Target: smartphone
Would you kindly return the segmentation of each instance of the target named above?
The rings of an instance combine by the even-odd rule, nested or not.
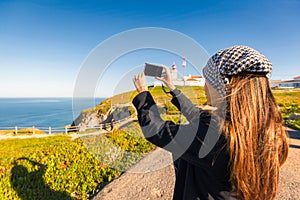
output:
[[[145,64],[144,72],[145,76],[160,77],[162,76],[163,67],[162,66],[146,63]]]

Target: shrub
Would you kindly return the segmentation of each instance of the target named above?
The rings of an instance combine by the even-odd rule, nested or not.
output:
[[[121,174],[120,172],[107,166],[103,166],[101,162],[91,155],[86,149],[80,140],[71,141],[69,137],[65,136],[54,136],[41,139],[24,139],[4,140],[0,141],[0,199],[87,199],[102,188],[106,184]]]
[[[58,135],[50,137],[42,138],[0,140],[0,199],[87,199],[94,195],[108,183],[121,175],[121,173],[136,163],[148,152],[156,148],[152,144],[142,137],[141,130],[136,122],[121,130],[114,130],[112,133],[95,136],[87,136],[73,141],[67,136]]]
[[[288,119],[284,122],[286,122],[286,125],[291,126],[289,127],[295,128],[300,130],[300,120],[298,119],[294,119],[292,120]]]
[[[96,136],[89,136],[82,138],[82,140],[88,150],[102,163],[107,166],[111,166],[111,167],[120,171],[125,171],[129,168],[136,164],[139,160],[145,156],[145,154],[154,149],[155,147],[142,136],[141,130],[137,123],[133,123],[127,127],[120,130],[114,130],[110,133],[100,135]]]

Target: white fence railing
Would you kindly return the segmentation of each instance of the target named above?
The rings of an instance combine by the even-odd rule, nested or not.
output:
[[[73,126],[69,125],[62,127],[37,127],[33,126],[29,127],[17,127],[19,126],[11,127],[0,127],[0,130],[11,131],[13,131],[16,135],[22,131],[23,133],[24,129],[26,129],[31,130],[29,131],[33,133],[31,134],[35,134],[39,131],[41,131],[48,134],[60,133],[64,133],[67,134],[70,132],[74,132],[85,131],[93,129],[100,130],[106,129],[106,130],[110,129],[111,130],[115,127],[113,126],[118,126],[119,124],[120,123],[127,120],[131,118],[130,116],[123,119],[107,123],[102,123],[96,126],[89,126],[85,127],[81,126]]]

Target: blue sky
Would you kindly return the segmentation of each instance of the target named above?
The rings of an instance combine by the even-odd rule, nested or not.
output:
[[[158,1],[83,1],[74,0],[70,1],[43,0],[29,1],[2,1],[0,3],[0,65],[1,69],[0,78],[0,97],[55,97],[72,96],[76,78],[82,64],[92,50],[100,43],[112,36],[126,30],[144,27],[161,27],[178,31],[194,39],[206,49],[210,56],[220,49],[235,45],[248,45],[258,50],[267,56],[273,63],[272,79],[289,79],[300,74],[300,28],[299,24],[300,14],[300,0],[246,1],[218,1],[214,0],[206,1],[192,1],[188,0],[182,1],[170,0]],[[121,68],[129,71],[139,63],[142,58],[148,59],[157,58],[160,52],[138,52],[139,56],[132,54],[124,56],[114,63],[111,72],[107,71],[106,78],[99,85],[97,96],[110,96],[120,77],[116,72]],[[170,57],[169,63],[163,63],[170,66],[174,60],[180,66],[180,58]],[[190,73],[194,73],[191,68],[187,68]],[[137,56],[140,59],[134,60]],[[165,58],[164,62],[168,62]]]

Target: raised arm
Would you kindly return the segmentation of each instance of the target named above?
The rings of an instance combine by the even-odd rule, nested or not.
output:
[[[179,90],[175,89],[172,91],[175,96],[172,101],[186,116],[190,120],[194,119],[193,122],[188,125],[183,125],[175,124],[170,121],[166,121],[162,120],[156,104],[153,98],[149,92],[146,84],[144,75],[143,73],[134,77],[133,81],[137,90],[140,93],[133,99],[133,103],[137,111],[139,123],[146,138],[151,142],[160,147],[164,147],[172,141],[178,144],[174,146],[181,146],[187,148],[195,138],[196,134],[202,141],[206,133],[207,126],[203,124],[200,114],[200,110],[191,103]],[[173,149],[167,149],[171,151]]]
[[[169,151],[173,153],[173,158],[178,158],[180,157],[198,166],[207,167],[207,161],[199,159],[198,155],[205,139],[206,134],[209,128],[210,116],[206,116],[200,120],[200,116],[194,119],[190,124],[184,125],[175,124],[171,121],[166,121],[162,120],[158,111],[157,106],[154,100],[151,95],[148,91],[143,91],[136,96],[133,100],[133,103],[137,111],[138,115],[138,121],[145,137],[149,141],[155,145]]]
[[[162,120],[158,111],[157,106],[154,100],[151,95],[148,91],[143,91],[136,96],[133,100],[133,104],[137,110],[138,118],[139,125],[141,126],[143,133],[146,139],[157,146],[164,148],[167,144],[171,142],[176,135],[180,125],[176,125],[170,121],[166,121]]]
[[[171,101],[178,109],[187,119],[190,122],[196,117],[200,115],[202,110],[198,107],[194,105],[193,104],[184,94],[173,85],[171,78],[171,74],[169,68],[165,66],[163,66],[165,72],[165,76],[163,78],[161,77],[156,77],[156,79],[162,81],[170,90],[173,97],[172,101]]]

